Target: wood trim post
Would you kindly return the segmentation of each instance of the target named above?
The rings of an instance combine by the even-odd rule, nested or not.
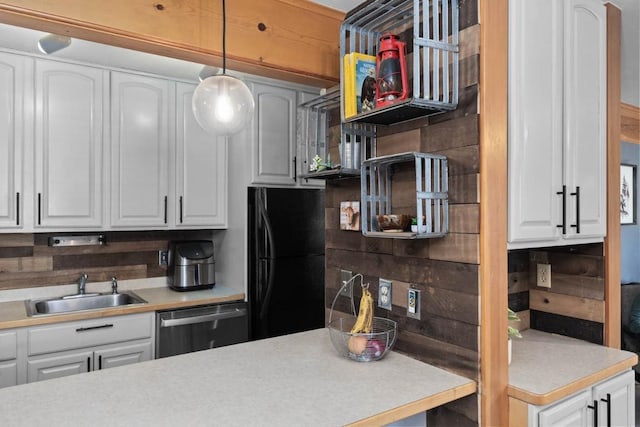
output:
[[[606,3],[607,15],[607,230],[604,245],[605,269],[605,309],[604,344],[610,347],[621,348],[621,288],[620,227],[620,217],[619,204],[621,143],[620,134],[620,95],[621,91],[620,70],[621,53],[620,49],[621,11],[614,4]]]
[[[480,382],[480,420],[482,426],[508,426],[508,397],[507,322],[508,290],[507,247],[507,166],[507,101],[508,55],[508,0],[482,0],[480,4],[480,74],[479,97],[480,163]]]

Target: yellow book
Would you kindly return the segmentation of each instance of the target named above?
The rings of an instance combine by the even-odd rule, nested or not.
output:
[[[344,55],[343,62],[343,81],[344,91],[343,95],[344,111],[344,118],[348,118],[356,114],[356,103],[353,79],[353,75],[351,61],[352,53]]]
[[[351,55],[351,72],[353,75],[350,80],[353,88],[352,91],[356,106],[355,114],[365,113],[375,109],[376,64],[377,60],[376,56],[353,52]]]

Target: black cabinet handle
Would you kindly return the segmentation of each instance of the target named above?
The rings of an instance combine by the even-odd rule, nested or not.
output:
[[[293,178],[294,182],[298,181],[297,180],[297,158],[295,155],[293,158]]]
[[[37,221],[38,225],[41,225],[41,193],[38,193],[37,198],[37,205],[38,203],[37,210]]]
[[[569,194],[576,197],[576,224],[571,225],[571,227],[576,228],[576,233],[579,234],[580,232],[580,187],[576,185],[576,191]]]
[[[91,367],[90,365],[91,361],[91,357],[87,357],[87,372],[90,372],[91,371]]]
[[[557,227],[562,229],[562,235],[566,234],[566,185],[563,185],[562,190],[561,192],[557,192],[556,194],[558,195],[562,195],[562,224],[557,225]]]
[[[183,196],[180,196],[179,199],[179,221],[182,225],[183,221]]]
[[[601,399],[601,401],[606,402],[607,406],[607,427],[611,427],[611,394],[607,392],[606,399]]]
[[[98,370],[101,370],[102,368],[102,355],[100,355],[98,359]]]
[[[81,327],[76,329],[76,332],[83,332],[92,330],[101,329],[111,328],[115,325],[111,324],[105,324],[101,325],[88,327]]]
[[[598,402],[599,401],[595,400],[593,401],[593,405],[588,405],[587,408],[593,410],[593,426],[596,427],[598,424]]]
[[[167,196],[164,196],[164,223],[167,224]]]
[[[16,194],[16,225],[20,226],[20,194],[18,191]]]

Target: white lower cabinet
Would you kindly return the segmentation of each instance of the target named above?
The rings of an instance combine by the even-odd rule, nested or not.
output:
[[[106,346],[92,351],[88,350],[74,351],[29,358],[27,368],[27,382],[39,381],[92,371],[106,369],[150,360],[153,353],[151,340],[144,340],[139,342]]]
[[[31,327],[27,331],[27,382],[32,382],[141,362],[152,359],[154,342],[154,313],[137,314]]]
[[[14,330],[8,330],[4,331],[0,331],[0,388],[18,384],[18,374],[17,361],[18,357],[17,344],[17,332]]]
[[[544,406],[529,405],[528,415],[529,427],[554,427],[565,426],[588,427],[602,427],[635,426],[635,381],[634,371],[631,370],[610,378],[570,396],[560,401]]]

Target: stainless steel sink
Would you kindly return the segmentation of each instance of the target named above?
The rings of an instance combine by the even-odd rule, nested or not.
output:
[[[108,308],[126,306],[136,304],[146,304],[146,301],[131,291],[125,291],[121,293],[111,294],[87,294],[75,295],[46,299],[27,300],[25,303],[28,316],[47,315]]]

